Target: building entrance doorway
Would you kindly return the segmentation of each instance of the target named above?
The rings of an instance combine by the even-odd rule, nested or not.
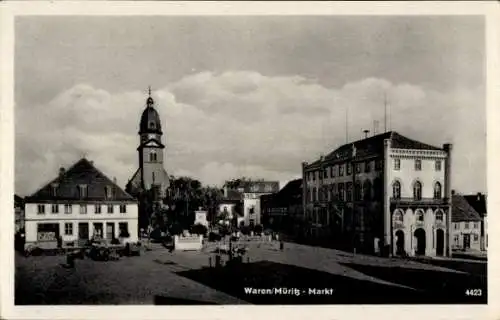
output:
[[[463,250],[467,250],[470,249],[470,234],[464,234],[463,237]]]
[[[396,233],[396,255],[404,255],[405,248],[404,241],[404,233],[402,230],[398,230]]]
[[[106,238],[110,240],[114,239],[115,237],[115,224],[113,223],[107,223],[106,226]]]
[[[79,240],[88,240],[89,238],[89,227],[88,223],[79,223],[78,226],[78,236]]]
[[[425,255],[426,243],[426,236],[425,232],[422,228],[418,228],[420,229],[415,230],[414,235],[416,243],[416,247],[415,254],[418,255]]]
[[[436,234],[436,255],[439,256],[443,256],[444,254],[444,249],[445,241],[444,231],[441,229],[437,229]]]

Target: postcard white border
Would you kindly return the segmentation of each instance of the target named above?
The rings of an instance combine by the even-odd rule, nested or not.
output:
[[[0,128],[1,132],[0,183],[0,211],[1,269],[1,301],[0,306],[1,318],[10,319],[222,319],[264,319],[271,318],[301,319],[305,318],[338,319],[385,319],[389,318],[404,319],[500,319],[500,306],[491,302],[499,300],[499,231],[499,224],[500,200],[498,186],[500,179],[499,159],[497,151],[500,139],[500,110],[499,25],[500,17],[498,4],[494,2],[308,2],[166,2],[132,1],[128,2],[84,1],[79,2],[67,1],[52,2],[40,1],[0,2],[0,42],[1,46],[0,75]],[[359,305],[349,306],[222,306],[215,307],[197,306],[120,306],[112,307],[90,306],[14,306],[13,228],[14,218],[13,210],[14,178],[14,71],[14,17],[23,15],[99,15],[103,16],[154,15],[364,15],[485,15],[487,23],[487,138],[488,188],[489,234],[488,271],[489,291],[489,306],[386,305],[382,306]]]

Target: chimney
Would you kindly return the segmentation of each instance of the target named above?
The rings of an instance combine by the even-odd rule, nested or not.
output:
[[[117,180],[116,177],[113,177],[113,183],[116,184],[117,184]]]
[[[364,139],[368,138],[368,133],[371,131],[364,129],[366,130],[363,130],[365,137],[364,135]]]
[[[482,193],[480,192],[478,192],[477,195],[477,201],[481,201],[482,197]]]
[[[63,176],[64,175],[66,171],[64,167],[61,167],[59,170],[59,176]]]

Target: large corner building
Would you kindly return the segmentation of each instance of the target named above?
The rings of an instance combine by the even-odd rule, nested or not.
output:
[[[305,219],[310,225],[310,236],[327,238],[364,252],[379,252],[383,250],[388,254],[397,255],[450,256],[452,239],[450,234],[451,216],[451,144],[444,144],[441,148],[410,139],[392,131],[343,145],[312,163],[303,163],[303,210]]]

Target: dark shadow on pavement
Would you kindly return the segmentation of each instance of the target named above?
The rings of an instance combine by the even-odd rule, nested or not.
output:
[[[415,303],[438,304],[487,304],[487,284],[486,277],[475,275],[452,272],[448,272],[398,267],[386,267],[345,263],[340,263],[343,265],[373,277],[414,288],[422,292],[422,300]],[[468,295],[466,291],[470,289],[480,289],[481,295],[477,291],[472,295]]]
[[[178,272],[177,274],[185,277],[253,304],[271,305],[276,304],[401,304],[414,303],[422,298],[422,294],[414,290],[371,282],[300,267],[266,261],[261,261],[254,263],[243,263],[237,266],[214,268],[207,268]],[[246,292],[244,288],[269,289],[274,293],[256,293]],[[313,290],[326,289],[333,288],[332,292],[328,294],[314,294]],[[284,289],[292,289],[287,294]]]
[[[464,272],[469,273],[473,275],[486,277],[487,273],[487,263],[478,261],[479,262],[475,262],[469,261],[469,262],[453,260],[447,260],[423,258],[420,259],[416,258],[414,260],[418,261],[418,262],[432,265]]]
[[[452,255],[453,258],[458,258],[474,260],[481,261],[487,261],[487,257],[485,256],[479,256],[471,254],[467,254],[466,252],[462,253],[458,252],[454,252]]]

